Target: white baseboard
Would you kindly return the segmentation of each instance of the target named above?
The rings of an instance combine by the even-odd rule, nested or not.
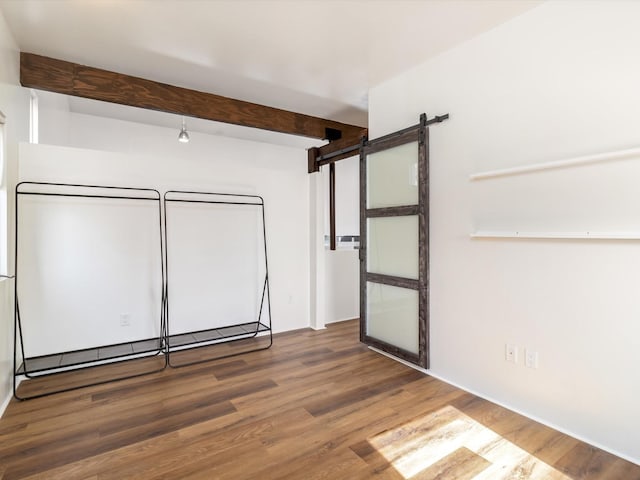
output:
[[[637,465],[640,465],[640,459],[632,457],[617,451],[598,442],[585,437],[553,423],[512,406],[484,394],[476,391],[429,370],[424,369],[380,350],[370,346],[370,349],[385,356],[442,381],[474,395],[478,397],[491,402],[500,406],[567,435],[598,448]]]
[[[11,390],[5,399],[0,406],[0,417],[1,419],[4,414],[4,413],[10,402],[13,397],[12,391]],[[16,381],[16,388],[18,387],[22,380],[22,378],[17,378]]]
[[[335,320],[333,320],[325,323],[330,324],[331,324],[343,322],[347,321],[356,320],[359,318],[357,317],[348,317],[350,318],[346,318]]]

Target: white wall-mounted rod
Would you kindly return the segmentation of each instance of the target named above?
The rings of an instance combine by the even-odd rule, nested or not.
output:
[[[640,240],[640,231],[636,232],[593,232],[589,231],[583,232],[553,232],[547,231],[543,232],[539,231],[538,232],[532,231],[527,232],[523,231],[477,231],[470,234],[471,238],[481,239],[484,238],[488,239],[493,238],[512,238],[535,239],[584,239],[607,240]]]
[[[563,160],[540,163],[494,170],[477,173],[470,175],[470,180],[478,180],[522,174],[545,170],[563,168],[614,160],[637,156],[640,157],[640,147],[631,149],[609,152]]]

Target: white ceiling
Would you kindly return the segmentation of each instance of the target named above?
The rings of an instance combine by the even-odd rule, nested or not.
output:
[[[508,20],[541,3],[536,0],[0,0],[0,8],[21,50],[221,95],[363,126],[367,125],[367,93],[369,88]],[[120,118],[128,116],[126,108],[101,107],[74,99],[70,105],[77,111]],[[159,116],[136,113],[133,121],[156,122]]]

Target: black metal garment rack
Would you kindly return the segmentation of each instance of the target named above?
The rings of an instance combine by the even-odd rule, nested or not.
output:
[[[165,353],[166,322],[164,317],[166,310],[166,289],[164,263],[165,254],[162,239],[162,225],[161,194],[155,189],[40,182],[23,182],[16,185],[15,196],[16,213],[15,218],[15,271],[16,283],[14,293],[15,318],[14,323],[14,377],[13,392],[16,399],[21,400],[36,398],[81,388],[139,376],[157,372],[165,369],[168,363],[166,354],[158,367],[133,374],[129,373],[76,385],[53,389],[26,396],[20,395],[17,388],[17,380],[20,375],[30,379],[60,374],[73,370],[92,368],[108,364],[151,357]],[[101,346],[28,358],[25,354],[25,339],[23,333],[23,319],[20,313],[18,257],[20,248],[19,226],[20,214],[20,198],[26,196],[39,196],[90,199],[126,200],[138,202],[156,202],[158,209],[158,242],[160,249],[161,280],[162,287],[158,336],[141,340]]]
[[[264,201],[261,196],[236,194],[205,192],[181,191],[174,190],[165,192],[164,197],[165,290],[164,316],[166,324],[166,349],[169,365],[176,368],[220,359],[254,351],[264,350],[270,348],[273,342],[271,323],[271,312],[265,224]],[[171,322],[169,311],[169,288],[171,275],[169,265],[169,241],[166,233],[170,230],[169,210],[168,205],[172,203],[211,205],[222,206],[226,205],[256,207],[260,208],[264,263],[264,278],[258,311],[255,319],[251,318],[242,323],[226,324],[202,330],[174,333],[170,330]],[[190,359],[180,363],[172,362],[172,357],[177,357],[178,352],[191,349],[237,342],[236,344],[249,343],[252,339],[256,341],[247,348],[241,348],[236,351],[227,351],[212,358],[206,358]],[[264,319],[265,308],[268,320]],[[264,337],[265,342],[259,342]]]

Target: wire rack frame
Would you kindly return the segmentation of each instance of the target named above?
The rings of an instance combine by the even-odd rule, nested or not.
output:
[[[254,195],[191,191],[169,190],[163,196],[164,216],[165,294],[164,313],[166,333],[166,350],[169,366],[176,368],[213,361],[270,348],[273,343],[269,281],[264,203],[262,196]],[[170,331],[169,298],[169,260],[168,256],[169,244],[167,236],[168,229],[167,225],[168,211],[166,206],[170,203],[189,203],[219,205],[248,205],[259,206],[261,211],[265,274],[259,310],[255,321],[204,330],[171,335]],[[256,348],[225,354],[211,358],[203,359],[177,364],[171,361],[172,353],[189,349],[198,348],[245,340],[256,337],[261,333],[267,333],[269,337],[267,345]],[[262,322],[262,317],[265,307],[268,315],[268,324]],[[193,340],[184,339],[184,335],[193,335]]]
[[[20,396],[17,390],[18,377],[22,375],[29,379],[40,378],[47,375],[55,375],[74,370],[94,368],[110,364],[163,354],[165,349],[166,328],[165,309],[167,301],[164,260],[165,254],[162,239],[162,206],[160,193],[156,189],[113,186],[42,182],[20,182],[15,187],[15,205],[14,252],[15,258],[14,321],[14,343],[13,366],[14,371],[13,394],[16,399],[23,400],[38,398],[83,388],[146,375],[164,370],[169,363],[165,354],[162,367],[140,373],[123,375],[103,380],[89,382],[69,387],[65,387],[29,396]],[[112,199],[158,202],[158,240],[160,249],[161,283],[162,287],[158,337],[151,339],[58,353],[47,356],[27,358],[25,354],[24,341],[18,286],[19,272],[19,221],[20,217],[19,200],[21,196],[41,196],[75,198]],[[71,361],[62,365],[51,358],[43,358],[66,354],[86,358],[77,362]],[[140,344],[149,341],[157,342],[157,348],[149,348]],[[131,345],[131,353],[122,353],[124,345]],[[97,351],[94,359],[86,360],[90,355],[93,350]],[[100,357],[100,349],[111,352]],[[37,365],[32,369],[28,368],[30,360]],[[18,352],[21,356],[22,365],[18,366]],[[66,191],[76,189],[76,193]]]

